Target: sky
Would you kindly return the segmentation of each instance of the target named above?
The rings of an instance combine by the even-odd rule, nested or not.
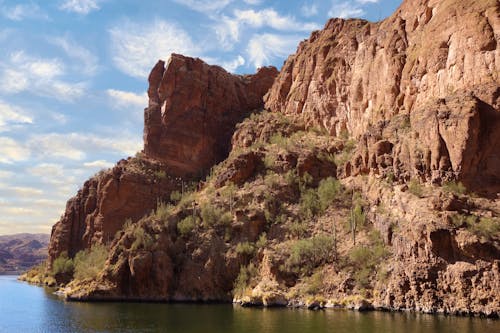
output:
[[[361,17],[374,22],[387,17],[399,6],[401,0],[290,0],[286,1],[260,0],[40,0],[20,1],[0,0],[0,235],[24,232],[50,232],[52,226],[64,212],[66,201],[75,194],[87,178],[142,149],[143,110],[147,105],[146,90],[149,71],[159,59],[167,60],[172,52],[201,58],[211,64],[217,64],[236,74],[252,73],[260,66],[271,65],[280,68],[288,55],[294,53],[299,42],[307,38],[313,30],[321,29],[330,17]]]

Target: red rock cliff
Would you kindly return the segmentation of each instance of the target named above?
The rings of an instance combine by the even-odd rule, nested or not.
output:
[[[239,76],[230,74],[220,67],[208,65],[201,60],[173,54],[166,67],[164,61],[159,61],[153,69],[149,78],[149,106],[145,109],[144,148],[145,156],[121,161],[115,167],[88,180],[76,196],[68,201],[65,213],[53,227],[49,250],[49,263],[66,251],[70,257],[95,243],[109,243],[127,220],[136,221],[156,208],[158,200],[166,201],[172,191],[180,186],[177,176],[201,175],[227,156],[235,124],[240,121],[251,111],[263,107],[263,96],[269,89],[278,73],[275,67],[263,67],[254,75]]]
[[[493,191],[499,191],[500,149],[489,149],[500,144],[499,80],[500,66],[500,52],[498,48],[500,29],[500,6],[497,0],[472,1],[454,0],[406,0],[392,16],[381,22],[373,23],[362,20],[331,19],[323,30],[314,32],[309,39],[300,44],[296,54],[289,57],[275,83],[266,97],[266,108],[303,119],[310,125],[322,126],[335,136],[348,133],[361,141],[361,152],[348,168],[347,175],[367,172],[390,167],[392,173],[439,182],[445,179],[456,177],[469,185],[494,185]],[[397,116],[406,115],[414,133],[406,140],[385,130]],[[375,150],[380,140],[387,140],[390,135],[390,148],[383,166],[376,162],[378,156]]]
[[[278,72],[274,67],[260,68],[256,75],[239,76],[230,74],[220,67],[208,65],[201,60],[173,54],[166,67],[163,61],[158,62],[151,73],[149,80],[150,86],[148,90],[149,106],[145,111],[144,148],[146,155],[166,163],[170,173],[178,176],[193,175],[206,173],[213,165],[222,160],[228,155],[231,137],[234,131],[234,126],[253,110],[263,107],[263,96],[270,88]]]

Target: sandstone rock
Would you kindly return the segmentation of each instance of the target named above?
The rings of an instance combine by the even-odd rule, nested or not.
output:
[[[209,66],[201,60],[173,54],[166,66],[163,61],[158,62],[151,73],[149,79],[150,86],[148,90],[149,106],[145,109],[144,150],[147,156],[163,162],[168,166],[168,173],[177,176],[198,175],[207,173],[212,166],[227,157],[234,128],[250,111],[261,108],[263,104],[262,98],[273,82],[278,71],[273,67],[262,68],[254,75],[239,76],[230,74],[218,66]]]
[[[165,166],[160,163],[148,160],[135,158],[121,161],[111,169],[101,172],[86,182],[76,196],[68,201],[65,212],[60,221],[53,226],[49,250],[49,265],[62,253],[66,251],[71,258],[81,250],[89,248],[95,243],[110,244],[116,233],[120,230],[127,219],[135,222],[156,208],[158,201],[167,201],[171,191],[179,187],[178,181],[164,174]]]

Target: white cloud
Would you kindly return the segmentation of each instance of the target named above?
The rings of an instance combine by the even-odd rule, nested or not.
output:
[[[211,12],[220,10],[224,8],[234,0],[174,0],[174,1],[191,9],[196,11],[203,12]],[[245,0],[251,2],[252,0]]]
[[[30,150],[21,144],[11,138],[7,137],[0,137],[0,163],[4,163],[9,164],[20,161],[27,160],[30,156]]]
[[[244,0],[244,2],[250,5],[257,5],[261,4],[263,0]]]
[[[252,9],[248,10],[235,10],[232,17],[224,16],[220,18],[215,26],[215,30],[219,40],[225,48],[231,48],[234,42],[240,41],[241,30],[246,26],[254,29],[269,28],[280,31],[295,32],[308,32],[319,28],[319,25],[315,23],[297,21],[293,16],[281,16],[278,12],[271,8],[256,11]]]
[[[34,123],[32,117],[28,116],[24,110],[19,107],[12,105],[8,104],[0,99],[0,132],[7,131],[9,130],[9,125],[28,124]]]
[[[72,12],[83,15],[86,15],[93,11],[100,10],[100,0],[65,0],[59,7],[59,9],[70,12]]]
[[[302,40],[300,36],[287,35],[269,34],[257,34],[252,37],[247,48],[247,52],[251,63],[257,68],[271,63],[274,58],[285,58],[295,50],[299,41]]]
[[[221,63],[221,66],[230,72],[235,72],[238,67],[245,65],[246,62],[244,58],[240,55],[238,55],[235,60],[230,61],[226,61]]]
[[[304,4],[301,8],[301,12],[303,16],[308,17],[312,17],[318,15],[318,8],[317,4],[313,3],[311,4]]]
[[[108,89],[106,92],[110,98],[112,102],[113,108],[137,109],[142,109],[146,107],[148,103],[148,97],[146,93],[138,94],[131,92],[124,91],[112,89]]]
[[[82,161],[90,155],[98,153],[104,153],[109,154],[114,153],[123,156],[129,156],[133,155],[142,148],[142,140],[125,133],[120,133],[120,138],[117,140],[117,133],[112,133],[108,136],[104,136],[93,133],[68,133],[64,134],[56,133],[51,133],[47,134],[40,134],[32,136],[28,141],[27,146],[32,150],[33,154],[37,154],[39,158],[60,158],[78,161]]]
[[[0,13],[5,17],[10,20],[15,21],[21,21],[27,19],[37,19],[48,20],[49,18],[47,14],[36,4],[32,3],[26,4],[18,4],[14,6],[10,7],[5,6],[1,8]]]
[[[81,82],[75,83],[65,82],[60,78],[66,74],[64,65],[58,58],[47,59],[30,56],[21,50],[10,54],[7,62],[0,65],[0,91],[7,93],[17,93],[29,90],[31,92],[38,95],[51,97],[62,101],[66,101],[70,102],[82,96],[85,90],[86,84]]]
[[[194,43],[188,33],[172,23],[160,20],[158,20],[148,25],[126,22],[116,26],[109,31],[111,39],[111,50],[114,63],[117,68],[128,75],[142,79],[147,77],[151,69],[159,59],[168,59],[171,53],[179,53],[191,56],[197,56],[200,52],[199,46]]]
[[[90,75],[94,75],[98,68],[98,58],[91,52],[69,37],[65,36],[66,37],[62,37],[52,38],[48,40],[59,47],[70,57],[78,61],[78,65],[79,71],[83,69],[83,73]]]
[[[96,161],[84,163],[84,167],[92,169],[105,169],[110,168],[114,166],[114,163],[109,162],[104,160],[96,160]]]
[[[381,0],[357,0],[355,1],[361,4],[373,3],[377,3]]]
[[[330,17],[346,18],[359,17],[365,14],[364,10],[356,5],[348,2],[342,2],[344,3],[334,4],[328,13]]]

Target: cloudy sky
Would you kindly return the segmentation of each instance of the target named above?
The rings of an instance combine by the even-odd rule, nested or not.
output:
[[[147,103],[145,92],[148,72],[158,59],[167,59],[172,52],[200,57],[212,64],[218,64],[235,73],[251,73],[263,65],[274,65],[280,68],[287,56],[294,52],[299,41],[308,37],[311,31],[322,27],[329,17],[361,17],[374,21],[384,18],[396,9],[401,0],[151,0],[42,0],[20,1],[0,0],[0,234],[23,232],[48,232],[63,212],[67,199],[74,195],[84,180],[104,168],[108,168],[120,159],[134,154],[142,148],[142,114]]]

